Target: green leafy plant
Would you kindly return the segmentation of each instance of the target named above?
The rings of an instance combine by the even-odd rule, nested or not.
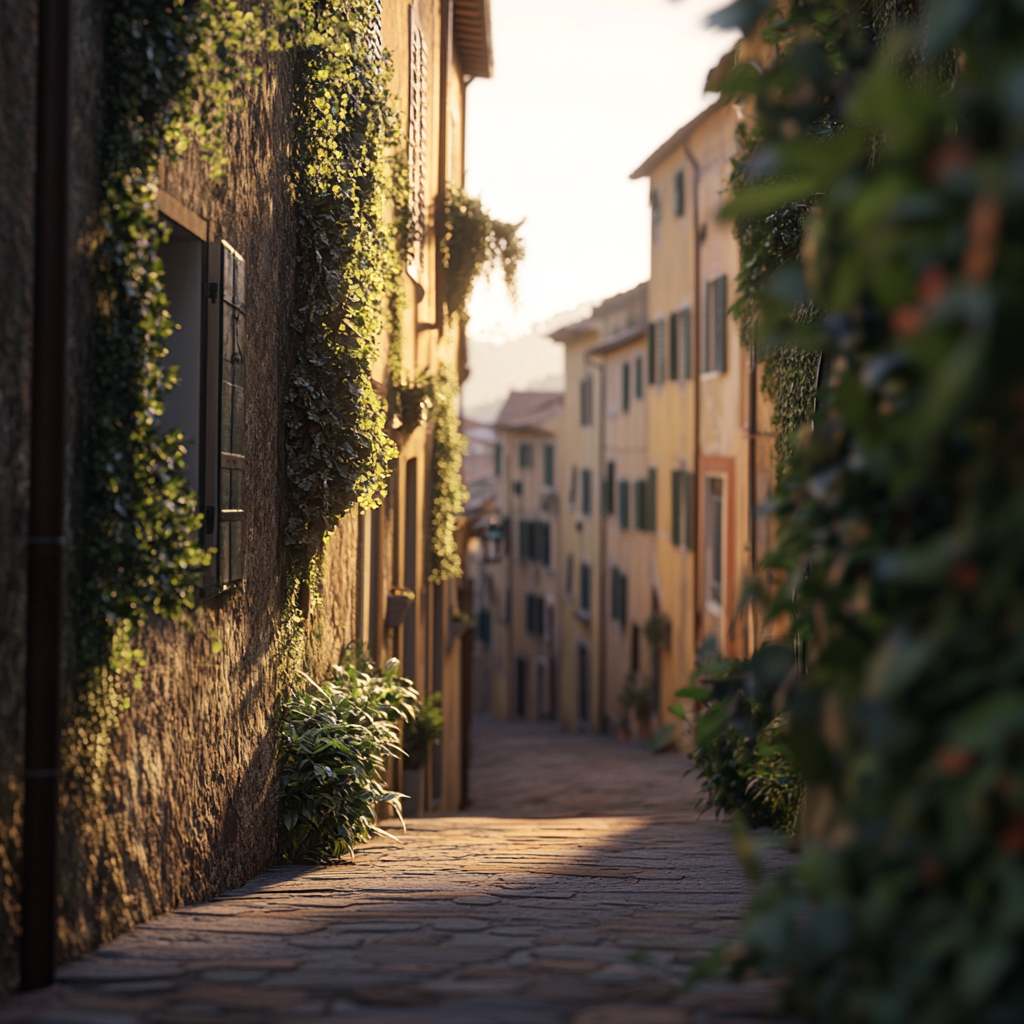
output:
[[[1017,338],[1024,313],[1024,201],[1016,177],[1024,152],[1014,82],[1024,79],[1024,13],[1008,0],[934,3],[919,22],[912,4],[851,5],[805,0],[764,22],[780,41],[777,64],[729,87],[756,100],[763,142],[757,159],[773,169],[773,180],[742,189],[730,209],[737,216],[766,216],[785,203],[820,196],[803,229],[812,241],[801,274],[775,283],[820,311],[811,323],[781,318],[769,326],[785,344],[822,354],[824,371],[813,430],[802,434],[778,490],[779,541],[768,565],[787,581],[769,596],[770,606],[805,653],[803,673],[786,692],[787,755],[807,785],[798,867],[762,889],[747,925],[747,952],[734,966],[785,975],[791,1004],[828,1024],[952,1024],[1017,1020],[1024,1000],[1024,661],[1019,637],[1024,619],[1024,544],[1021,533],[1024,357]],[[823,134],[818,127],[829,109],[842,114],[842,129]]]
[[[750,825],[796,834],[804,785],[786,755],[786,715],[774,708],[774,696],[793,670],[793,658],[785,648],[767,645],[746,661],[720,659],[698,667],[694,673],[694,685],[678,690],[675,696],[696,701],[706,709],[696,718],[694,765],[700,774],[704,793],[701,809],[727,813],[740,812]],[[687,720],[687,709],[679,703],[670,709],[677,717]]]
[[[411,681],[400,677],[398,659],[392,659],[378,672],[359,649],[350,649],[344,665],[336,665],[332,675],[319,684],[305,673],[299,673],[306,686],[293,692],[283,703],[283,723],[279,749],[282,785],[282,806],[286,836],[286,854],[289,860],[330,861],[354,852],[356,846],[376,835],[391,836],[377,824],[377,805],[389,804],[400,817],[400,794],[386,790],[382,782],[387,759],[403,756],[399,723],[417,720],[418,695]]]
[[[436,413],[433,441],[433,485],[431,523],[431,543],[432,565],[429,580],[436,585],[445,580],[461,576],[462,570],[455,534],[458,518],[463,513],[468,494],[461,477],[462,460],[468,446],[468,439],[461,433],[458,411],[459,380],[456,370],[446,364],[442,364],[433,390]]]
[[[446,269],[446,302],[449,313],[457,313],[464,319],[474,284],[481,274],[487,275],[499,268],[510,294],[515,297],[517,270],[525,252],[519,233],[523,221],[513,224],[496,220],[485,211],[480,200],[470,196],[462,188],[449,184],[446,200],[446,231],[443,250],[444,265]]]
[[[410,770],[420,770],[426,763],[431,750],[440,740],[443,734],[444,720],[441,708],[442,697],[440,693],[434,693],[427,697],[420,705],[415,715],[405,725],[402,742],[406,752],[406,768]]]
[[[299,80],[294,104],[296,137],[293,164],[293,186],[298,232],[296,277],[299,299],[295,326],[299,340],[285,400],[286,468],[289,486],[286,543],[316,551],[327,534],[355,504],[372,509],[383,499],[391,461],[398,450],[386,433],[386,403],[374,392],[370,372],[384,320],[385,300],[394,289],[397,272],[397,229],[386,217],[392,171],[387,152],[397,141],[397,124],[388,90],[390,63],[369,45],[370,29],[378,8],[372,0],[301,0],[297,3],[304,29]]]

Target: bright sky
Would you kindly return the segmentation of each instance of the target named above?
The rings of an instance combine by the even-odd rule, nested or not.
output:
[[[527,254],[520,271],[520,303],[513,309],[496,276],[491,286],[479,285],[472,298],[470,334],[480,341],[500,342],[528,333],[533,325],[561,312],[632,287],[649,276],[648,182],[629,180],[629,175],[660,144],[714,99],[702,91],[707,74],[734,42],[737,35],[705,27],[707,15],[727,5],[722,0],[491,0],[495,77],[475,80],[467,90],[467,191],[481,197],[492,215],[507,222],[527,218],[523,230]]]

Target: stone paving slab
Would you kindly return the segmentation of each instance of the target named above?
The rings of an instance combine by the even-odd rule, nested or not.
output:
[[[659,756],[597,736],[567,736],[548,726],[480,722],[474,731],[473,804],[467,814],[413,820],[399,845],[380,839],[359,850],[355,863],[322,867],[278,866],[213,902],[164,915],[61,969],[58,986],[16,998],[0,1011],[2,1024],[287,1024],[302,1021],[380,1024],[746,1024],[777,1020],[777,991],[768,982],[707,983],[686,994],[682,986],[695,963],[738,932],[750,890],[732,851],[726,824],[693,812],[696,781],[678,755]]]

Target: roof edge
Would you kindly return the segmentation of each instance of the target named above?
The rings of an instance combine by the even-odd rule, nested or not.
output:
[[[650,176],[654,169],[675,149],[684,142],[693,132],[707,121],[716,112],[730,103],[728,98],[721,96],[675,133],[664,143],[660,146],[630,175],[630,179],[634,180]]]

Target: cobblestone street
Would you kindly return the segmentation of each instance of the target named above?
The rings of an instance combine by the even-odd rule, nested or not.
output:
[[[138,1022],[219,1022],[239,1024],[318,1020],[380,1024],[740,1024],[772,1017],[774,991],[763,983],[709,984],[683,995],[680,985],[694,963],[737,929],[749,890],[731,849],[727,824],[692,811],[697,779],[681,776],[688,762],[673,754],[659,757],[604,737],[564,735],[553,726],[480,722],[473,733],[472,807],[462,815],[412,820],[400,846],[381,840],[359,850],[355,865],[275,868],[213,902],[164,915],[62,969],[58,987],[17,998],[0,1013],[0,1021],[46,1024],[134,1024]]]

